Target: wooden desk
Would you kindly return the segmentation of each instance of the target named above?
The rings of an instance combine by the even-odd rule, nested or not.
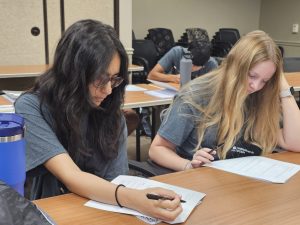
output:
[[[123,106],[124,109],[129,108],[150,107],[161,105],[167,105],[171,103],[172,102],[172,98],[160,98],[145,94],[144,91],[126,91],[125,96],[125,102]],[[139,135],[140,128],[136,133],[136,158],[139,162],[140,160],[140,133]],[[157,87],[152,85],[144,84],[139,84],[136,86],[144,88],[148,90],[158,90],[161,89]],[[2,96],[0,96],[0,105],[8,105],[13,104],[8,101]],[[156,117],[154,112],[152,115],[152,124],[155,124]],[[152,130],[153,136],[154,137],[155,132],[155,128],[156,127],[152,126]]]
[[[130,64],[128,68],[128,71],[131,72],[143,71],[144,69],[144,67],[139,65]]]
[[[23,65],[7,66],[0,66],[0,78],[12,78],[31,77],[35,77],[40,75],[49,68],[49,65],[43,64],[45,65],[27,65],[21,66]]]
[[[294,72],[292,73],[285,73],[286,77],[287,80],[290,85],[293,86],[295,91],[300,91],[300,72]]]
[[[126,91],[125,96],[125,101],[123,107],[124,109],[129,108],[149,107],[153,106],[169,104],[172,102],[172,98],[161,98],[152,96],[144,93],[144,91]],[[144,88],[148,90],[159,90],[159,88],[151,85],[145,84],[139,84],[136,86]],[[10,102],[2,96],[0,94],[0,105],[6,105],[13,104]]]
[[[144,93],[144,91],[126,91],[125,96],[125,102],[123,108],[130,108],[149,107],[161,105],[166,105],[172,103],[172,98],[161,98],[149,95]],[[136,84],[136,86],[147,89],[148,90],[160,90],[160,88],[150,84]]]
[[[12,105],[12,103],[2,96],[0,94],[0,105]]]
[[[45,64],[43,65],[18,65],[4,66],[0,66],[0,78],[11,78],[30,77],[35,77],[40,75],[48,69],[49,69],[50,65]],[[133,65],[129,65],[128,71],[130,72],[137,71],[141,71],[144,69],[143,66]]]
[[[300,173],[295,174],[286,184],[274,184],[245,177],[233,174],[210,168],[202,168],[155,177],[153,178],[156,180],[206,193],[207,195],[202,202],[192,213],[184,225],[194,225],[198,224],[205,225],[266,225],[299,224],[300,218],[299,210],[300,206]],[[39,207],[45,211],[60,225],[69,224],[113,224],[140,225],[145,223],[132,216],[107,212],[83,206],[87,199],[78,196],[74,194],[68,194],[55,197],[34,201]],[[300,153],[285,152],[271,155],[271,158],[278,159],[284,161],[300,164]]]

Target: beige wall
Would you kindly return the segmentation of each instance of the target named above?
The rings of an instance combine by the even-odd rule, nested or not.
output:
[[[269,33],[276,42],[284,47],[285,51],[285,56],[296,56],[300,57],[300,32],[294,34],[292,32],[292,24],[296,23],[300,25],[300,0],[262,0],[261,9],[261,16],[260,25],[261,29]],[[298,30],[300,31],[300,26]]]
[[[259,28],[260,10],[261,0],[132,0],[132,10],[133,14],[132,18],[133,24],[133,29],[137,38],[143,39],[146,36],[148,28],[161,27],[171,28],[176,42],[185,30],[185,28],[192,27],[199,27],[207,30],[211,38],[219,28],[229,27],[238,28],[241,34],[242,35],[248,32]]]

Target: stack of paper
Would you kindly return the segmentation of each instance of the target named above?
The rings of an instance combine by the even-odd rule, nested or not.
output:
[[[14,113],[15,111],[14,106],[12,105],[0,105],[0,113]]]
[[[157,97],[162,98],[172,98],[177,94],[178,90],[177,88],[165,82],[161,82],[153,80],[149,80],[148,78],[148,81],[152,82],[152,83],[161,88],[164,88],[160,90],[153,90],[145,91],[146,94]]]
[[[15,91],[7,90],[3,90],[3,93],[5,93],[5,96],[12,102],[14,102],[22,93],[22,91]]]
[[[188,217],[192,211],[197,205],[201,203],[201,201],[205,195],[204,193],[198,192],[191,190],[172,185],[144,178],[133,176],[129,176],[121,175],[114,179],[112,182],[116,184],[123,184],[127,187],[138,189],[142,189],[156,187],[160,187],[172,190],[178,194],[182,196],[182,197],[186,202],[182,204],[183,211],[173,222],[167,222],[173,224],[178,223],[183,223]],[[104,210],[109,211],[128,214],[137,216],[141,219],[150,224],[155,224],[160,222],[160,220],[150,217],[139,212],[125,207],[121,208],[117,206],[101,203],[91,200],[84,204],[86,206]]]
[[[260,156],[249,156],[245,157],[230,159],[216,161],[203,165],[205,166],[214,168],[233,173],[257,179],[268,181],[275,183],[285,183],[286,181],[300,170],[300,166],[296,164],[284,162]]]

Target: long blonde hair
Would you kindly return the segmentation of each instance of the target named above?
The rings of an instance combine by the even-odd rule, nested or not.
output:
[[[220,158],[225,159],[227,153],[232,147],[237,140],[243,129],[244,133],[244,140],[258,146],[262,149],[262,154],[270,152],[276,146],[279,128],[281,111],[279,95],[280,87],[280,81],[282,74],[282,57],[279,49],[272,39],[264,31],[253,31],[241,38],[231,50],[218,69],[198,78],[193,81],[183,89],[182,95],[186,103],[190,104],[198,110],[202,114],[198,123],[198,144],[197,149],[200,148],[206,129],[213,126],[218,126],[217,140],[217,144],[222,146],[218,154]],[[276,71],[272,77],[261,90],[250,95],[247,93],[248,85],[248,76],[249,70],[259,63],[264,62],[270,60],[276,65]],[[199,99],[209,99],[208,103],[203,105],[199,104]]]

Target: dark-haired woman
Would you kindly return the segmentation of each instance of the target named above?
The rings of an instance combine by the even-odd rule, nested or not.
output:
[[[81,20],[69,27],[63,35],[57,46],[52,67],[40,77],[32,89],[20,97],[15,104],[16,112],[24,116],[27,130],[25,137],[27,144],[27,172],[33,174],[39,174],[34,179],[32,189],[33,199],[58,195],[70,191],[82,196],[99,201],[135,209],[149,215],[165,220],[174,220],[182,210],[180,203],[180,197],[171,191],[159,188],[137,190],[115,185],[109,182],[118,175],[128,173],[128,167],[126,143],[127,131],[124,117],[121,111],[121,106],[124,99],[125,86],[128,80],[127,73],[128,62],[126,53],[113,28],[100,22],[92,20]],[[147,199],[145,194],[149,192],[169,196],[175,200],[156,201]]]

